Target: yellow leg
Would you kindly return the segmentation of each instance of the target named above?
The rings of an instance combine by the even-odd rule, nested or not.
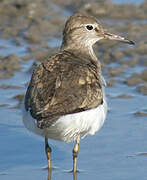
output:
[[[81,135],[79,135],[76,140],[76,143],[73,150],[73,171],[74,173],[77,172],[77,159],[79,150],[80,136]]]
[[[48,139],[49,138],[45,137],[45,149],[48,162],[48,167],[50,171],[52,167],[51,164],[51,150],[52,152],[51,148],[48,143]]]

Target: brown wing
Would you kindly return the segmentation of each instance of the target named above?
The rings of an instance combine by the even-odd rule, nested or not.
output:
[[[103,98],[102,91],[99,74],[97,72],[95,66],[89,64],[76,59],[73,55],[73,57],[69,56],[69,54],[63,53],[52,57],[49,61],[47,60],[42,64],[38,66],[38,67],[34,72],[27,91],[25,99],[25,104],[26,110],[30,110],[32,116],[37,120],[37,124],[39,128],[43,128],[48,127],[56,121],[60,116],[73,113],[84,111],[89,109],[94,108],[101,104]]]

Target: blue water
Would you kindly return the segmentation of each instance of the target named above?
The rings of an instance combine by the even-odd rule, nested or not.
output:
[[[143,2],[145,1],[143,0],[110,0],[114,3],[119,4],[134,4],[139,5]]]
[[[96,180],[146,180],[147,178],[146,164],[147,160],[147,156],[132,156],[140,152],[146,152],[147,148],[146,143],[147,121],[147,117],[138,117],[133,114],[137,111],[140,111],[147,108],[146,104],[147,100],[147,97],[140,94],[136,91],[136,87],[129,87],[122,83],[117,83],[112,87],[106,87],[106,92],[109,112],[105,123],[103,127],[96,135],[87,137],[81,141],[78,163],[78,167],[82,173],[77,173],[77,180],[87,180],[91,179]],[[0,180],[38,180],[47,179],[49,173],[44,168],[47,164],[44,148],[44,142],[43,138],[37,136],[27,131],[22,122],[22,115],[20,109],[14,109],[13,107],[17,105],[17,100],[12,99],[14,95],[26,92],[26,84],[32,75],[27,72],[33,62],[33,60],[22,62],[22,69],[20,72],[16,72],[12,78],[4,80],[0,80],[0,84],[7,83],[11,85],[23,86],[21,89],[0,89],[0,104],[8,104],[8,107],[0,107]],[[74,179],[72,173],[66,172],[72,168],[72,153],[73,143],[68,144],[51,140],[48,140],[52,148],[52,160],[53,164],[56,168],[52,173],[52,180],[69,180]],[[11,53],[16,53],[21,56],[26,54],[28,45],[24,43],[22,46],[16,46],[12,41],[0,40],[0,46],[4,45],[6,49],[0,49],[0,54],[7,55]],[[126,79],[131,73],[141,71],[142,67],[135,66],[133,69],[127,69],[124,73],[121,78],[122,81]],[[122,94],[128,94],[134,97],[126,100],[117,97]],[[54,38],[49,43],[52,47],[58,45],[59,41],[55,43]]]

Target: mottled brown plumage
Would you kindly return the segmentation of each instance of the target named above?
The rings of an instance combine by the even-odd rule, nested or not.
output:
[[[56,121],[60,116],[68,114],[75,113],[87,110],[93,108],[97,107],[99,105],[103,102],[102,87],[101,82],[100,71],[98,62],[93,61],[89,58],[83,58],[78,56],[72,52],[68,51],[62,51],[57,54],[53,56],[46,60],[36,68],[32,76],[26,95],[25,100],[25,104],[26,110],[30,109],[31,114],[33,118],[37,119],[37,124],[39,128],[43,128],[48,127]]]

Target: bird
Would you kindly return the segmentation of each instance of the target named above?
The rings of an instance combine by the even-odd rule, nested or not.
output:
[[[77,161],[78,157],[80,140],[88,135],[93,135],[100,130],[104,123],[107,113],[107,105],[104,90],[106,84],[102,74],[100,62],[96,56],[93,49],[93,45],[100,40],[114,40],[130,44],[134,44],[134,42],[121,36],[110,33],[108,31],[104,30],[100,22],[95,17],[85,14],[77,13],[71,16],[70,16],[65,25],[63,32],[63,38],[61,47],[59,51],[50,57],[45,59],[42,63],[37,66],[34,70],[25,95],[23,105],[23,123],[26,128],[34,133],[44,137],[45,141],[45,150],[48,163],[48,170],[52,169],[51,156],[51,147],[49,146],[48,139],[52,139],[68,143],[69,142],[76,141],[72,152],[73,156],[73,167],[72,172],[77,172]]]

